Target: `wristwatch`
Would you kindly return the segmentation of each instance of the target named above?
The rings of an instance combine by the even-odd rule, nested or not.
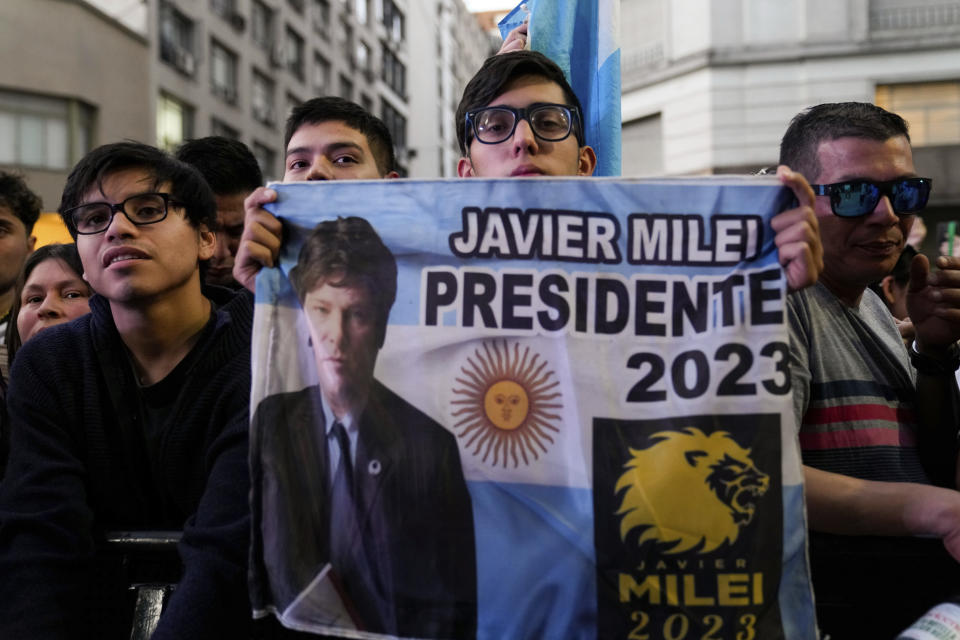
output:
[[[942,356],[936,357],[920,353],[918,349],[916,339],[910,344],[909,353],[911,362],[918,372],[929,375],[953,376],[960,366],[960,347],[954,342],[944,349]]]

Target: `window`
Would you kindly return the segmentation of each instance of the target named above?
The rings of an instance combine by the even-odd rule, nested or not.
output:
[[[158,100],[157,111],[157,140],[158,146],[171,152],[185,140],[193,137],[193,110],[190,106],[169,94],[161,92]]]
[[[227,20],[230,20],[236,12],[236,0],[210,0],[210,6],[212,12]]]
[[[622,175],[631,177],[664,174],[663,139],[663,128],[661,114],[657,113],[649,116],[623,122],[622,129]]]
[[[254,42],[262,49],[268,51],[271,49],[274,41],[274,11],[269,7],[259,0],[253,0],[252,7],[252,24],[251,31]]]
[[[353,29],[344,19],[341,23],[341,51],[351,54],[354,52],[354,46]],[[355,64],[354,55],[348,55],[351,72],[353,69]]]
[[[174,7],[165,2],[161,2],[159,11],[160,21],[160,55],[162,60],[170,64],[183,74],[191,76],[196,72],[196,59],[194,51],[194,25],[192,21]]]
[[[211,66],[210,75],[212,92],[230,104],[236,104],[238,96],[237,88],[238,82],[238,61],[237,56],[215,40],[212,39],[210,60]]]
[[[348,100],[352,100],[353,92],[353,84],[349,77],[341,74],[339,79],[340,81],[340,97]]]
[[[285,60],[287,68],[294,76],[301,80],[304,79],[305,60],[304,59],[304,41],[302,37],[288,26],[286,30],[286,51]]]
[[[252,85],[252,111],[254,119],[261,123],[269,126],[273,126],[275,120],[274,109],[274,83],[269,77],[257,71],[254,71]]]
[[[382,79],[399,97],[405,97],[405,67],[401,61],[384,45],[382,48]]]
[[[960,143],[960,80],[949,81],[878,85],[876,89],[876,104],[903,117],[908,123],[912,146],[917,147]]]
[[[312,24],[314,31],[326,38],[329,37],[330,9],[328,0],[314,0],[314,6]]]
[[[254,140],[251,151],[256,159],[266,181],[277,179],[276,168],[276,153],[269,147]]]
[[[0,164],[14,165],[62,170],[68,169],[91,148],[94,113],[92,108],[77,101],[9,91],[0,90]]]
[[[362,41],[357,43],[356,52],[356,59],[357,67],[362,71],[368,73],[370,72],[371,54],[370,47]]]
[[[318,96],[326,95],[331,92],[331,70],[330,63],[319,53],[315,51],[314,56],[313,87],[314,91]]]
[[[367,24],[367,17],[368,9],[367,0],[355,0],[355,12],[356,18],[359,24]]]
[[[382,100],[382,119],[390,132],[393,139],[394,145],[398,158],[402,156],[406,148],[406,120],[404,116],[390,105],[387,101]]]
[[[302,14],[304,11],[304,7],[305,5],[304,0],[287,0],[288,4],[298,13]]]
[[[368,113],[372,113],[374,107],[373,100],[370,96],[366,94],[361,94],[361,105]]]
[[[232,127],[215,117],[211,118],[211,135],[216,136],[221,136],[237,140],[240,140],[240,131]]]
[[[382,0],[382,4],[383,24],[392,42],[399,42],[403,40],[404,34],[404,17],[402,13],[395,4],[393,0]]]

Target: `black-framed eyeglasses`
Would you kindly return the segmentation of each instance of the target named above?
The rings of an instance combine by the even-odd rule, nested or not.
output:
[[[864,216],[873,211],[883,195],[888,196],[894,211],[898,215],[910,215],[920,212],[927,204],[933,181],[929,178],[915,177],[879,182],[864,180],[856,180],[824,185],[811,185],[815,194],[829,196],[833,215],[848,218]]]
[[[169,204],[176,206],[181,204],[171,199],[171,194],[159,192],[149,192],[131,196],[116,204],[101,202],[86,203],[66,210],[62,214],[71,221],[78,234],[87,235],[101,233],[109,227],[118,212],[122,212],[134,225],[140,226],[158,223],[166,218]]]
[[[579,124],[582,120],[579,109],[575,106],[547,103],[537,103],[524,108],[515,108],[507,106],[494,106],[476,109],[466,113],[466,127],[468,132],[472,132],[476,139],[483,144],[498,144],[510,138],[513,134],[520,119],[527,121],[536,137],[544,141],[555,142],[565,140],[573,131],[576,136],[579,144],[583,144]]]

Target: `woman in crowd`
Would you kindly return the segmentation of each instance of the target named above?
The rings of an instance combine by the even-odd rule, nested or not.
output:
[[[89,301],[92,291],[89,286],[82,278],[82,266],[75,244],[51,244],[40,247],[27,258],[24,264],[24,271],[10,315],[6,338],[11,368],[17,351],[21,345],[43,329],[77,318],[89,312]],[[0,405],[0,479],[5,469],[8,435],[5,407]],[[0,384],[5,385],[6,381],[0,379]]]
[[[77,318],[89,312],[89,298],[92,294],[90,287],[82,278],[82,267],[75,244],[49,244],[39,248],[28,257],[24,264],[23,280],[11,312],[11,318],[16,318],[16,322],[9,323],[7,341],[11,365],[16,351],[23,343],[43,329]]]

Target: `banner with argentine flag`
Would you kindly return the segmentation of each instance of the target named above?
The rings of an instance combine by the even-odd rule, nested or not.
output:
[[[258,275],[254,335],[251,446],[253,533],[250,585],[255,616],[274,615],[288,628],[351,638],[816,638],[807,560],[801,472],[788,373],[785,286],[768,221],[792,199],[774,178],[712,177],[691,179],[631,180],[604,178],[356,181],[278,184],[274,212],[284,221],[285,239],[278,266]]]
[[[528,44],[530,49],[543,53],[562,68],[584,109],[586,143],[596,151],[598,160],[595,176],[621,176],[621,82],[620,59],[620,0],[524,0],[501,20],[498,26],[504,40],[511,30],[528,20]]]

